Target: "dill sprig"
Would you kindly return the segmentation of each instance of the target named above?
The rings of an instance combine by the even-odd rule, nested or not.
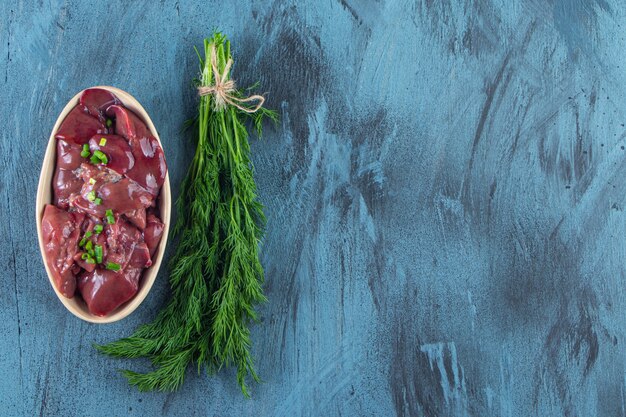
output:
[[[95,348],[104,353],[115,357],[130,358],[146,357],[150,359],[155,369],[146,373],[122,371],[130,383],[143,391],[157,390],[168,391],[176,390],[182,385],[188,364],[195,363],[199,373],[204,366],[211,374],[224,366],[236,365],[238,382],[245,397],[249,396],[246,381],[248,376],[259,382],[250,350],[251,346],[249,324],[257,320],[255,305],[267,300],[261,291],[264,278],[258,250],[265,220],[254,181],[246,121],[251,121],[259,136],[262,132],[262,120],[267,117],[276,121],[276,112],[261,107],[256,113],[247,113],[230,105],[220,110],[215,109],[213,95],[205,95],[200,98],[198,115],[190,124],[197,128],[196,152],[182,185],[176,204],[178,217],[173,234],[178,237],[178,245],[169,266],[172,296],[167,305],[152,322],[141,326],[129,337]],[[210,56],[215,51],[220,74],[231,57],[229,41],[220,33],[215,33],[212,38],[204,40],[204,58],[198,53],[201,75],[197,85],[210,87],[214,82]],[[243,96],[243,91],[236,91],[236,95]]]

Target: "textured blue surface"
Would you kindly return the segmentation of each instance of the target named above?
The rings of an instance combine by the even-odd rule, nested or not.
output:
[[[626,280],[624,263],[626,184],[626,54],[624,2],[610,0],[360,1],[351,0],[298,2],[269,1],[101,2],[53,1],[0,3],[0,127],[0,376],[0,408],[3,416],[242,415],[269,416],[626,416]],[[260,309],[264,321],[253,329],[254,350],[264,383],[253,387],[253,399],[243,400],[230,369],[212,378],[189,372],[183,391],[171,394],[136,392],[115,370],[129,366],[146,370],[147,363],[118,361],[97,355],[89,344],[117,339],[152,317],[168,296],[164,273],[145,302],[130,318],[112,325],[90,325],[68,314],[51,291],[38,251],[34,218],[34,202],[40,164],[51,126],[67,100],[80,89],[96,84],[111,84],[133,93],[150,113],[164,143],[174,190],[181,180],[194,148],[179,132],[183,121],[194,113],[195,99],[189,83],[197,68],[193,48],[217,26],[232,38],[236,62],[235,75],[241,86],[260,80],[272,106],[281,112],[281,125],[253,145],[256,176],[269,219],[263,254],[269,302]]]

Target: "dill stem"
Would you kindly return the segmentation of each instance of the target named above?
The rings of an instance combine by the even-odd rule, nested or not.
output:
[[[237,151],[237,155],[240,161],[241,159],[241,154],[240,143],[239,139],[238,128],[236,120],[236,116],[233,114],[231,117],[232,123],[232,127],[235,139],[236,147]],[[231,113],[234,113],[234,110],[231,109]]]
[[[232,156],[236,156],[235,149],[233,148],[232,141],[230,135],[230,133],[227,128],[225,120],[226,116],[226,112],[225,111],[221,111],[220,118],[221,125],[224,138],[225,138],[229,148],[230,152],[229,156],[234,157]],[[238,160],[234,160],[235,163],[239,162]]]

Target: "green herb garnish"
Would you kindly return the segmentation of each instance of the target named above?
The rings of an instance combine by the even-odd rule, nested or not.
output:
[[[100,198],[95,198],[93,202],[95,203],[93,204],[100,205],[102,204],[102,199]]]
[[[201,95],[198,115],[194,121],[198,129],[196,153],[181,187],[180,196],[176,203],[178,220],[173,233],[180,240],[170,265],[171,300],[152,322],[139,327],[132,336],[96,348],[112,356],[127,358],[148,357],[156,369],[147,373],[123,371],[130,383],[143,391],[158,390],[170,391],[178,389],[183,382],[187,366],[193,363],[199,371],[203,365],[212,373],[229,364],[237,367],[237,380],[244,394],[248,396],[246,381],[248,375],[258,382],[250,350],[251,344],[249,324],[258,320],[254,305],[266,300],[261,287],[264,277],[259,259],[258,248],[265,219],[257,198],[245,121],[251,120],[260,136],[262,120],[266,117],[276,121],[276,113],[259,106],[253,109],[237,107],[230,102],[216,102],[214,94]],[[199,53],[201,79],[197,84],[209,90],[215,86],[212,60],[221,75],[231,59],[230,44],[222,34],[217,33],[204,41],[204,60]],[[229,92],[232,98],[244,98],[243,90]],[[236,101],[242,107],[246,102]]]
[[[95,191],[91,190],[87,195],[87,200],[91,201],[92,202],[96,199],[96,195]]]
[[[93,156],[97,158],[102,164],[107,164],[108,162],[108,158],[105,153],[99,150],[95,150],[93,153]]]
[[[107,141],[107,139],[103,137],[102,137],[99,142],[99,146],[103,147],[104,146],[106,145]]]
[[[96,245],[94,249],[95,255],[96,260],[98,264],[102,263],[103,257],[103,249],[101,245]]]
[[[105,212],[105,216],[108,224],[113,224],[115,223],[115,219],[113,213],[111,209],[107,209]]]
[[[106,265],[106,269],[114,271],[118,271],[121,269],[121,265],[117,263],[112,262],[108,262]]]
[[[106,125],[107,127],[111,127],[112,125],[112,120],[110,119],[106,119]]]
[[[100,234],[103,230],[103,225],[100,224],[96,224],[93,229],[96,234]]]
[[[90,156],[90,149],[88,144],[84,144],[80,155],[82,156],[80,157],[86,158]]]
[[[86,263],[91,264],[95,264],[95,261],[92,255],[88,253],[84,253],[81,255],[81,259],[86,261]]]

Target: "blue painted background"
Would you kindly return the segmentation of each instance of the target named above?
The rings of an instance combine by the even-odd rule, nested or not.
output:
[[[613,0],[410,0],[238,1],[122,2],[52,1],[0,3],[0,172],[0,407],[3,415],[95,416],[210,415],[307,416],[626,416],[626,268],[624,264],[626,185],[626,6]],[[114,340],[152,318],[169,295],[164,272],[144,304],[130,318],[112,325],[88,325],[67,313],[50,289],[38,251],[34,218],[36,184],[46,141],[58,113],[75,92],[90,85],[111,84],[133,93],[151,114],[163,141],[175,190],[194,151],[188,136],[179,133],[184,120],[194,114],[196,101],[190,83],[198,68],[193,48],[217,26],[232,38],[236,63],[235,76],[241,86],[260,81],[272,107],[280,111],[282,124],[253,145],[256,176],[269,219],[263,254],[269,302],[261,308],[262,323],[253,329],[254,350],[264,383],[253,387],[251,400],[243,400],[230,369],[211,379],[190,371],[183,390],[172,394],[136,392],[115,370],[129,366],[145,370],[146,363],[117,361],[96,354],[89,344]]]

